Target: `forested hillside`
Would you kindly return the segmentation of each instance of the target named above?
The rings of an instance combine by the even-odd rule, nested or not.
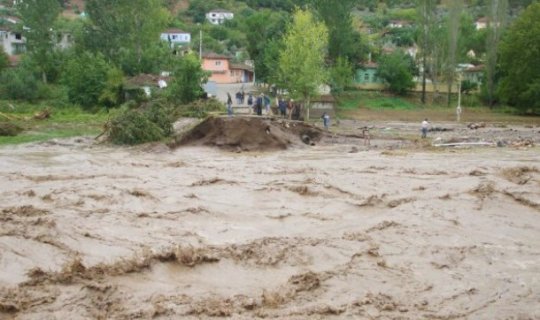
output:
[[[325,28],[325,47],[321,49],[324,54],[323,78],[336,94],[351,85],[351,81],[361,82],[365,80],[384,83],[387,89],[396,94],[405,94],[422,83],[422,101],[425,102],[426,83],[430,83],[433,92],[447,92],[446,100],[449,105],[457,81],[463,80],[463,90],[479,92],[482,100],[492,106],[502,101],[510,102],[508,90],[501,90],[499,85],[509,70],[499,69],[510,64],[500,60],[499,45],[508,42],[513,23],[534,0],[392,0],[388,1],[360,0],[120,0],[113,2],[106,0],[27,0],[16,8],[12,6],[12,1],[2,0],[0,26],[4,25],[23,34],[28,39],[25,66],[40,75],[43,82],[60,82],[72,84],[68,74],[77,75],[85,72],[81,66],[94,66],[91,70],[101,70],[100,76],[114,83],[121,83],[122,76],[132,76],[142,73],[158,73],[164,70],[172,70],[176,62],[172,56],[191,51],[229,56],[232,63],[249,63],[256,71],[258,81],[284,88],[291,85],[290,77],[283,69],[288,55],[299,56],[310,51],[286,51],[292,44],[288,42],[295,15],[307,10],[315,24],[322,23]],[[179,45],[160,40],[160,34],[169,29],[180,30],[189,35],[189,40]],[[67,34],[70,38],[73,50],[57,51],[58,45],[46,40],[51,38],[59,40]],[[206,15],[216,9],[230,13],[230,17],[221,21],[209,21]],[[111,99],[109,95],[96,94],[92,99],[84,99],[94,104],[105,98],[106,104],[115,105],[120,99]],[[358,73],[364,66],[375,63],[371,66],[378,69],[374,76]],[[475,76],[463,79],[465,69],[475,70]],[[537,90],[535,86],[527,96],[533,97]],[[74,92],[72,101],[83,95]]]

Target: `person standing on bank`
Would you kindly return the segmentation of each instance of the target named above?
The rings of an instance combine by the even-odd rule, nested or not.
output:
[[[330,116],[326,113],[328,112],[324,112],[321,118],[323,119],[323,124],[325,129],[328,130],[329,128],[330,120]]]
[[[427,118],[425,118],[423,122],[422,120],[421,128],[422,134],[422,138],[426,138],[427,136],[428,129],[430,125]]]
[[[257,97],[255,105],[256,110],[256,114],[259,116],[262,116],[262,109],[264,101],[264,95],[262,93],[258,96],[260,97]]]
[[[232,116],[233,115],[232,104],[232,98],[230,94],[228,92],[227,95],[227,112],[228,116]]]

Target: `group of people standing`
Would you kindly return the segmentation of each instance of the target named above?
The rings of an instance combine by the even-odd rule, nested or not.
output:
[[[247,93],[247,104],[250,108],[250,113],[262,116],[264,110],[265,114],[270,114],[272,101],[268,95],[261,93],[255,96],[251,93]],[[285,99],[280,96],[276,98],[275,103],[278,109],[279,114],[284,118],[293,119],[298,119],[300,114],[300,105],[296,103],[293,99]],[[246,102],[246,94],[242,91],[238,91],[235,95],[237,105],[244,105]],[[232,105],[233,107],[233,100],[231,94],[227,92],[227,99],[226,103],[228,116],[232,116],[233,112]]]

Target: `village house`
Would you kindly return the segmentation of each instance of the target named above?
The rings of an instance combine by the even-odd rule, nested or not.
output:
[[[402,28],[411,26],[411,22],[406,20],[390,20],[388,26],[390,28]]]
[[[483,65],[480,65],[476,66],[471,66],[464,69],[462,71],[463,78],[461,79],[464,81],[468,81],[479,86],[481,85],[483,80],[484,74],[484,67]]]
[[[377,74],[378,64],[374,62],[368,62],[360,68],[356,70],[355,79],[356,88],[357,87],[361,89],[372,90],[381,90],[385,88],[383,80],[378,77]]]
[[[475,21],[475,26],[476,30],[484,29],[487,28],[488,20],[488,18],[486,17],[481,17]]]
[[[171,47],[177,46],[181,46],[189,44],[191,41],[191,34],[180,29],[175,28],[171,28],[162,32],[160,36],[160,39],[169,43]]]
[[[0,27],[0,42],[4,52],[10,56],[15,55],[21,54],[26,52],[26,40],[23,36],[21,32],[11,30],[11,28],[7,27]]]
[[[170,76],[164,76],[149,74],[140,74],[125,80],[123,88],[126,100],[135,99],[142,94],[147,97],[151,97],[154,92],[160,89],[164,89],[168,86],[168,82],[170,82]]]
[[[335,107],[336,101],[333,96],[329,94],[325,94],[317,97],[312,98],[310,106],[309,119],[320,119],[324,113],[327,113],[331,119],[335,119]],[[307,117],[307,114],[304,116]]]
[[[216,9],[206,13],[206,19],[212,24],[216,25],[223,24],[226,20],[230,20],[234,18],[234,14],[232,12],[222,9]]]
[[[202,69],[211,73],[211,74],[208,80],[219,84],[242,83],[252,82],[254,77],[253,69],[251,66],[244,64],[237,64],[231,63],[231,58],[227,56],[213,53],[206,53],[202,55]]]

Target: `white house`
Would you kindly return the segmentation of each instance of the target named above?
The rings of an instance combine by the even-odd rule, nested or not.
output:
[[[172,45],[178,45],[189,44],[191,41],[191,34],[182,30],[174,28],[170,28],[162,32],[160,36],[161,40],[169,42]]]
[[[478,19],[475,21],[475,26],[476,30],[485,29],[487,26],[488,22],[488,18],[487,17],[483,17]]]
[[[230,20],[234,18],[234,14],[232,12],[222,9],[216,9],[206,13],[206,19],[211,23],[215,25],[223,24],[226,20]]]
[[[10,56],[20,54],[26,52],[26,39],[23,37],[21,32],[15,32],[8,28],[4,27],[0,27],[0,43],[4,51]]]
[[[388,26],[390,28],[400,28],[409,27],[411,24],[411,22],[406,20],[390,20]]]

